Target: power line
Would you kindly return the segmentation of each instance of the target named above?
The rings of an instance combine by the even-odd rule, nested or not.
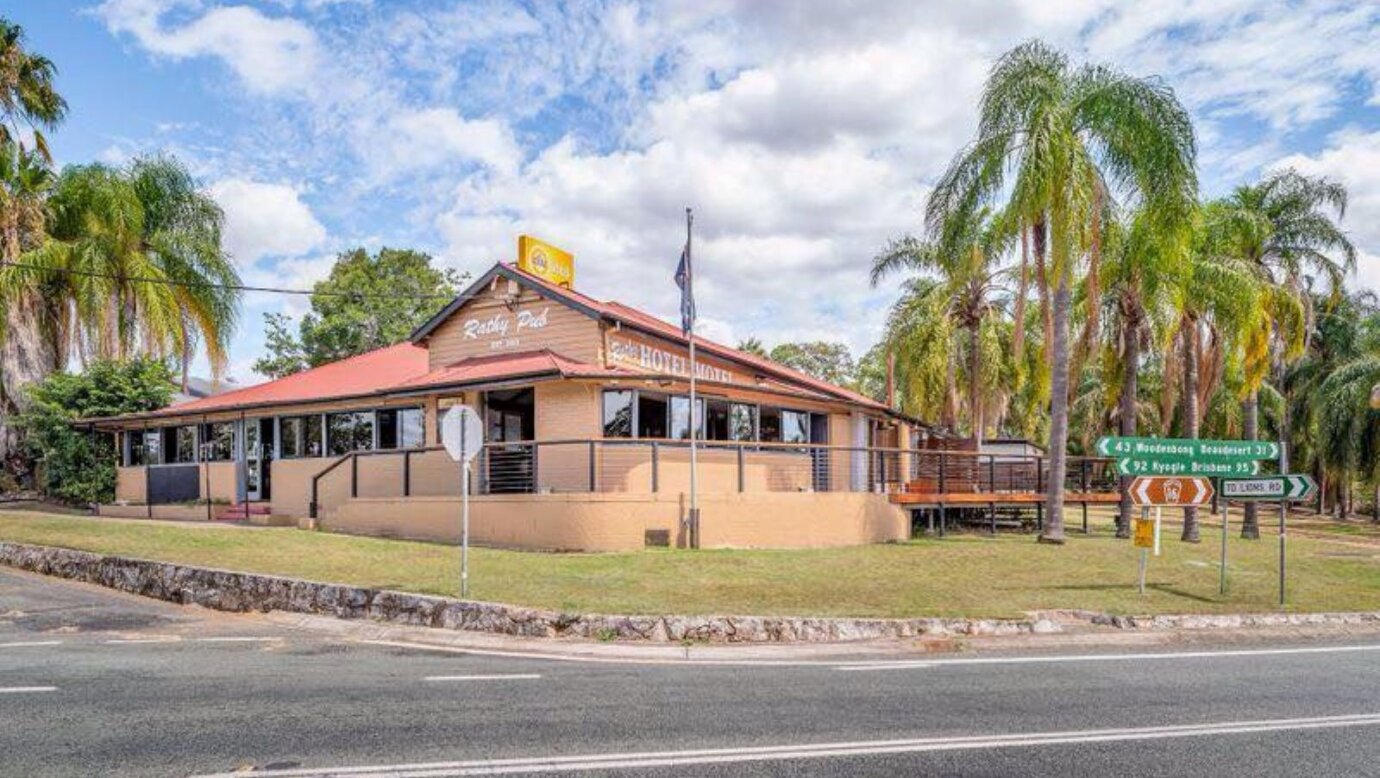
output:
[[[402,300],[453,300],[453,295],[415,295],[319,291],[234,284],[223,284],[206,281],[183,281],[174,279],[139,277],[68,268],[52,268],[10,261],[0,261],[0,266],[46,273],[58,273],[134,283],[145,283],[194,288],[216,288],[242,292],[257,292],[306,296],[320,296],[359,299]]]

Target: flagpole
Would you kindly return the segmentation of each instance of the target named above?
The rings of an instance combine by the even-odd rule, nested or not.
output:
[[[696,350],[694,332],[694,316],[690,320],[687,335],[688,340],[690,376],[689,381],[690,427],[690,500],[689,513],[691,536],[691,548],[698,548],[700,543],[700,530],[697,494],[697,449],[698,425],[696,379]],[[691,208],[686,208],[687,226],[686,255],[688,292],[693,300],[693,263],[691,253],[692,229],[693,217]]]

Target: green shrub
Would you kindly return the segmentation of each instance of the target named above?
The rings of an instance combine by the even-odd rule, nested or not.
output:
[[[29,407],[17,420],[24,433],[26,449],[35,462],[39,487],[46,495],[68,502],[85,504],[110,501],[114,496],[117,455],[112,434],[91,432],[77,423],[81,420],[152,410],[166,406],[171,401],[172,377],[168,366],[158,359],[139,358],[125,362],[103,361],[91,363],[83,373],[56,373],[28,389]]]

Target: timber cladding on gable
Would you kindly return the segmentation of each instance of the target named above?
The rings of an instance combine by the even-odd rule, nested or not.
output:
[[[458,309],[428,335],[426,341],[429,357],[429,368],[433,370],[450,365],[467,358],[489,356],[546,349],[575,360],[598,364],[600,358],[601,339],[599,323],[594,319],[561,303],[543,297],[524,287],[516,300],[510,303],[500,299],[490,290],[484,290]]]

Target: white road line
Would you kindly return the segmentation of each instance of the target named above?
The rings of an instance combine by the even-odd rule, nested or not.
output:
[[[111,639],[103,641],[105,644],[116,645],[129,645],[148,644],[171,643],[180,642],[182,638],[174,636],[168,636],[166,637],[132,639]]]
[[[1149,652],[1066,655],[1034,655],[975,657],[948,659],[859,660],[855,661],[826,660],[678,659],[667,657],[645,658],[566,655],[474,648],[390,640],[360,640],[363,644],[480,656],[489,656],[562,662],[601,664],[773,667],[823,667],[847,671],[908,669],[977,664],[1034,664],[1078,662],[1191,659],[1306,654],[1380,652],[1380,644],[1290,647],[1209,651]]]
[[[212,637],[198,638],[192,639],[196,642],[227,643],[246,643],[279,642],[285,639],[281,637],[251,637],[229,636],[223,636],[219,637]]]
[[[317,776],[389,776],[393,778],[442,778],[449,776],[519,774],[667,767],[949,751],[1131,741],[1367,726],[1380,726],[1380,713],[1337,716],[1239,721],[1128,728],[850,742],[675,751],[619,753],[367,766],[335,768],[270,770],[255,773],[256,778],[311,778]],[[237,778],[235,773],[222,773],[200,778]]]
[[[542,678],[541,674],[528,673],[524,674],[517,673],[513,674],[484,674],[428,676],[422,680],[429,682],[475,681],[518,680],[533,680]]]
[[[577,663],[643,665],[708,665],[794,667],[829,666],[838,665],[838,661],[823,662],[816,660],[717,660],[713,659],[689,660],[666,657],[657,658],[609,657],[551,654],[547,653],[475,648],[389,640],[359,640],[361,644],[413,649],[466,655],[483,656]]]
[[[1005,657],[1000,656],[912,661],[852,663],[835,663],[835,670],[854,672],[973,665],[1036,664],[1123,661],[1153,661],[1160,660],[1228,658],[1283,655],[1369,652],[1380,651],[1380,645],[1351,645],[1347,646],[1323,646],[1205,651],[1156,652]]]
[[[0,643],[0,649],[11,648],[36,647],[61,645],[63,641],[57,640],[51,641],[36,641]]]
[[[36,693],[43,692],[49,692],[56,691],[58,687],[52,686],[30,686],[28,687],[0,687],[0,694]]]

